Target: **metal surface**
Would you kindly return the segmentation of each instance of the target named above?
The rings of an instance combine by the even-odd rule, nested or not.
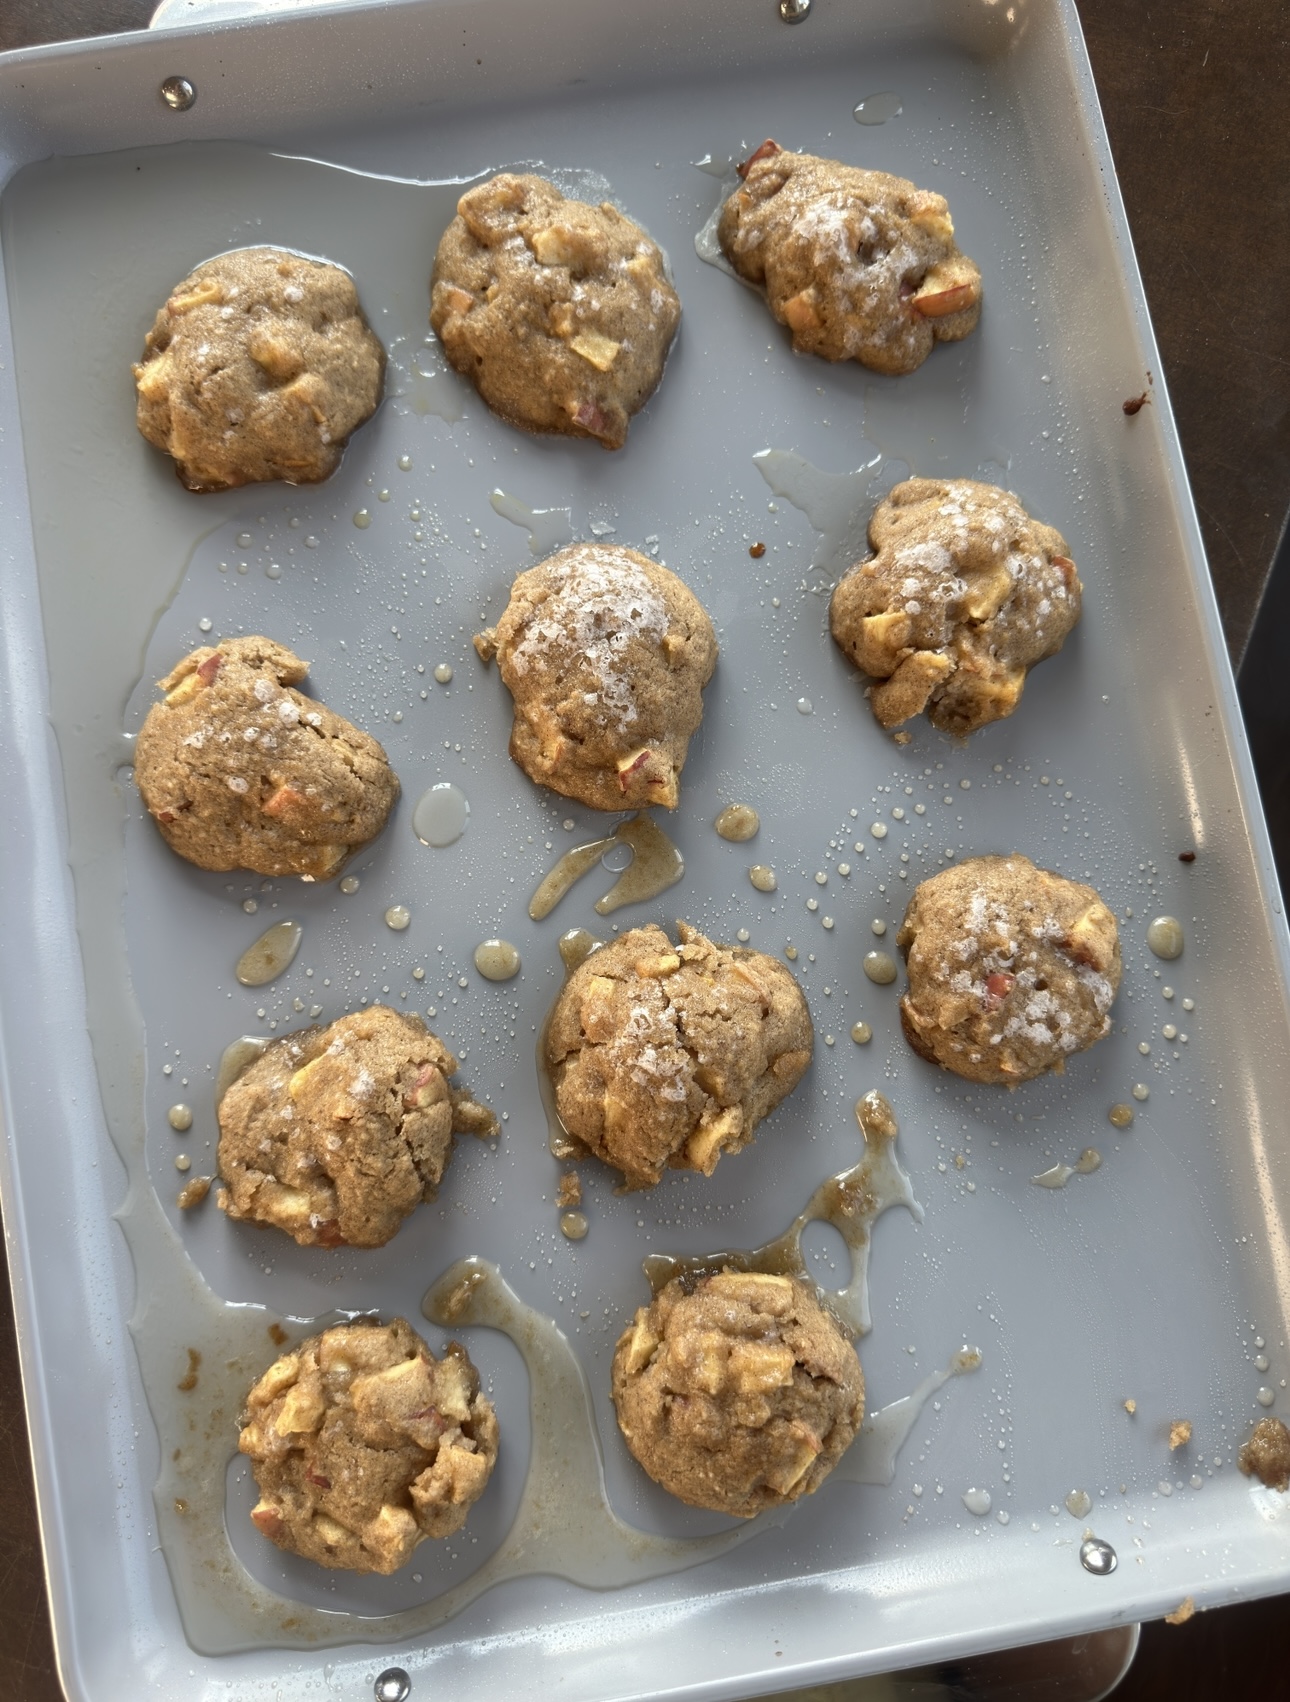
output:
[[[1118,215],[1084,162],[1106,166],[1084,70],[1055,11],[1035,6],[980,59],[953,51],[962,12],[908,14],[900,32],[817,14],[807,32],[692,5],[661,16],[658,40],[589,41],[580,9],[561,10],[561,70],[604,80],[627,53],[633,81],[556,100],[557,57],[533,23],[511,16],[497,68],[480,6],[480,85],[449,121],[390,109],[449,89],[458,72],[424,68],[434,9],[394,11],[387,38],[338,13],[328,34],[241,32],[185,44],[198,87],[218,54],[237,89],[193,112],[205,135],[240,130],[370,171],[449,176],[525,159],[598,170],[671,250],[688,321],[663,389],[617,462],[515,439],[472,404],[459,427],[387,409],[324,493],[255,492],[201,516],[268,544],[294,512],[326,528],[326,585],[302,608],[248,575],[241,610],[311,628],[320,691],[385,738],[413,801],[431,750],[472,741],[470,773],[475,887],[437,875],[402,819],[377,851],[350,912],[320,894],[310,916],[339,961],[358,956],[362,996],[380,994],[383,908],[410,896],[454,964],[501,919],[524,952],[522,1037],[554,987],[554,928],[582,919],[596,891],[521,940],[510,921],[562,834],[502,757],[506,712],[491,676],[470,677],[464,640],[528,555],[485,505],[493,482],[542,507],[571,502],[578,527],[610,514],[621,542],[654,534],[718,619],[725,652],[677,829],[690,869],[667,909],[774,950],[793,935],[819,1029],[843,1037],[861,1007],[878,1037],[866,1054],[822,1049],[810,1086],[696,1206],[681,1177],[644,1203],[597,1195],[592,1233],[575,1253],[558,1245],[524,1051],[475,1040],[465,1074],[486,1091],[507,1067],[506,1225],[490,1218],[474,1154],[460,1154],[442,1196],[454,1211],[442,1244],[409,1226],[400,1253],[321,1303],[401,1305],[460,1248],[586,1260],[610,1310],[589,1365],[640,1296],[634,1263],[648,1249],[758,1240],[846,1153],[848,1098],[880,1077],[897,1104],[929,1219],[919,1241],[886,1225],[874,1253],[876,1332],[862,1351],[875,1400],[895,1399],[952,1338],[983,1334],[988,1364],[914,1440],[893,1492],[841,1490],[735,1560],[607,1602],[549,1585],[510,1590],[402,1661],[415,1676],[468,1659],[486,1691],[634,1696],[665,1686],[727,1696],[916,1660],[929,1641],[949,1652],[1285,1583],[1283,1527],[1231,1471],[1232,1446],[1255,1409],[1245,1341],[1282,1336],[1275,1264],[1285,1180],[1272,1137],[1285,1094],[1284,931],[1260,918],[1268,864],[1167,409],[1116,421],[1127,375],[1154,359]],[[73,1042],[54,1084],[19,1066],[56,1019],[76,1018],[79,979],[44,710],[31,562],[18,551],[5,580],[6,776],[19,803],[4,851],[35,902],[5,922],[28,978],[4,993],[10,1220],[63,1647],[73,1692],[109,1696],[143,1665],[157,1695],[195,1669],[206,1694],[257,1695],[326,1661],[271,1653],[204,1661],[185,1650],[147,1530],[154,1456],[121,1320],[131,1285],[111,1223],[120,1175],[89,1114],[94,1084]],[[833,472],[861,462],[863,429],[891,458],[972,475],[994,461],[1035,510],[1064,529],[1090,590],[1079,638],[1034,677],[1018,717],[960,751],[921,731],[903,757],[882,740],[821,631],[811,535],[800,515],[769,512],[752,452],[794,446]],[[1009,843],[1079,875],[1087,866],[1118,910],[1182,915],[1189,942],[1175,976],[1199,1003],[1189,1054],[1161,1058],[1153,961],[1128,923],[1127,1032],[1053,1083],[1006,1100],[963,1095],[902,1052],[891,995],[862,989],[856,966],[871,914],[900,914],[899,834],[873,842],[849,882],[830,872],[839,926],[828,941],[803,907],[851,806],[864,830],[903,780],[957,855]],[[987,266],[988,314],[978,337],[899,386],[792,361],[756,299],[689,258],[687,236],[718,191],[686,162],[757,141],[766,131],[946,187],[965,247]],[[139,823],[130,829],[134,990],[151,1012],[150,1138],[164,1167],[159,1046],[206,1059],[254,1013],[256,994],[223,998],[235,955],[269,917],[236,919],[218,884],[169,865]],[[438,475],[413,495],[439,512],[445,613],[428,603],[404,622],[428,665],[449,647],[472,697],[395,727],[376,720],[392,700],[337,648],[370,604],[369,647],[389,627],[380,589],[411,546],[409,507],[355,561],[344,528],[369,478],[397,488],[396,456]],[[24,70],[10,109],[28,151],[149,140],[132,93],[156,68],[100,47],[98,84],[68,54]],[[143,458],[109,497],[82,453],[99,531],[49,506],[63,470],[27,435],[54,679],[69,536],[113,562],[102,520],[163,480],[129,436],[127,385],[122,455]],[[215,1282],[301,1309],[317,1275],[280,1255],[262,1282],[263,1242],[233,1242],[213,1217],[193,1237]],[[1033,1171],[1098,1139],[1107,1103],[1149,1075],[1153,1097],[1097,1175],[1053,1196],[1028,1186]],[[1108,1581],[1080,1573],[1078,1521],[1046,1513],[1077,1482],[1109,1493],[1094,1521],[1146,1532],[1143,1548]],[[84,401],[91,426],[122,419],[116,379],[178,256],[153,253],[143,301],[104,312],[105,377]],[[781,872],[773,917],[706,824],[733,792],[753,794],[766,824],[756,853]],[[193,632],[222,538],[194,562],[152,641],[148,678]],[[1195,1492],[1175,1489],[1158,1423],[1185,1412],[1225,1464]],[[344,134],[293,91],[294,112],[276,117],[267,39],[326,84]],[[120,1565],[74,1583],[65,1554],[87,1528],[111,1530]],[[919,90],[896,125],[858,132],[849,113],[867,89]],[[71,1368],[109,1419],[110,1452],[51,1394]],[[992,1483],[1012,1522],[988,1529],[950,1508],[999,1461]],[[100,1166],[50,1175],[27,1133],[39,1122]],[[640,1520],[674,1516],[610,1458],[615,1492]],[[579,1311],[555,1297],[573,1265],[525,1279],[574,1332]],[[175,995],[166,975],[180,961],[231,966]],[[358,1655],[331,1660],[338,1695],[377,1667]],[[423,35],[414,79],[399,25],[415,17]],[[143,527],[147,545],[183,562],[179,536]],[[327,250],[366,277],[342,225]],[[420,280],[390,312],[421,324]],[[945,848],[910,841],[914,878]],[[61,1330],[65,1317],[86,1318],[94,1352]],[[20,539],[23,494],[11,459],[8,493]],[[1172,860],[1187,844],[1201,855],[1185,877]],[[697,39],[713,74],[692,85]],[[1140,1400],[1136,1427],[1117,1408],[1126,1392]],[[788,711],[808,685],[814,716]],[[754,571],[747,541],[773,546]]]

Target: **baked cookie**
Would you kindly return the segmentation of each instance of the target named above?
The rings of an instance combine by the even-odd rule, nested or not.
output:
[[[458,1061],[417,1017],[376,1004],[323,1027],[301,1030],[273,1042],[230,1086],[219,1103],[218,1171],[224,1187],[218,1202],[230,1217],[274,1225],[303,1245],[377,1247],[387,1242],[418,1204],[433,1197],[450,1157],[454,1131],[490,1136],[498,1132],[495,1114],[448,1084]]]
[[[1240,1448],[1237,1459],[1238,1468],[1245,1476],[1257,1476],[1266,1487],[1283,1492],[1290,1490],[1290,1431],[1282,1420],[1269,1415],[1258,1422],[1249,1438]]]
[[[905,1037],[919,1055],[971,1081],[1012,1085],[1050,1072],[1063,1073],[1066,1057],[1087,1048],[1111,1031],[1110,1010],[1121,980],[1120,948],[1114,915],[1092,887],[1068,880],[1017,855],[970,858],[919,884],[912,896],[896,940],[907,960],[910,985],[899,1006]]]
[[[816,1491],[861,1427],[865,1384],[852,1342],[806,1281],[729,1269],[691,1282],[682,1276],[667,1283],[650,1306],[641,1308],[617,1345],[612,1368],[612,1391],[618,1422],[630,1451],[649,1476],[685,1503],[747,1518]]]
[[[668,277],[664,254],[642,229],[608,202],[596,206],[567,198],[540,176],[503,173],[465,192],[438,247],[431,282],[431,324],[452,366],[470,378],[489,407],[509,423],[532,431],[594,438],[611,450],[624,444],[630,420],[656,389],[680,318],[680,303]]]
[[[1012,713],[1020,698],[1029,667],[1057,652],[1080,617],[1082,586],[1063,537],[1052,528],[1032,520],[1012,493],[975,481],[916,478],[896,485],[877,507],[868,527],[873,556],[852,568],[833,593],[829,612],[833,639],[855,664],[881,682],[869,689],[871,708],[882,727],[892,728],[925,710],[934,726],[961,737]]]
[[[487,1485],[498,1451],[498,1424],[492,1404],[480,1392],[479,1375],[464,1349],[453,1342],[438,1361],[405,1319],[385,1324],[365,1319],[327,1329],[278,1359],[250,1390],[240,1422],[239,1450],[250,1458],[260,1497],[250,1516],[259,1531],[282,1549],[328,1567],[388,1574],[403,1566],[422,1541],[456,1533]]]
[[[144,438],[173,457],[180,480],[192,491],[219,490],[272,479],[303,485],[326,479],[338,465],[349,435],[373,414],[382,396],[386,354],[362,313],[352,277],[338,266],[270,248],[249,248],[222,255],[201,265],[173,289],[146,338],[142,360],[132,368],[137,390],[137,424]]]
[[[559,1116],[568,1134],[623,1173],[630,1188],[654,1186],[667,1166],[711,1174],[723,1153],[738,1151],[750,1141],[757,1125],[796,1087],[812,1057],[813,1029],[805,998],[792,975],[774,959],[749,949],[719,947],[686,923],[678,923],[678,946],[655,924],[632,930],[591,953],[567,980],[550,1017],[544,1048]]]
[[[352,852],[380,833],[398,796],[399,784],[378,741],[293,687],[306,677],[309,665],[269,638],[250,636],[191,651],[158,685],[167,695],[150,709],[136,742],[134,772],[141,796],[171,849],[201,868],[220,871],[236,869],[322,881],[335,875]]]
[[[977,266],[959,252],[945,198],[898,177],[783,149],[767,140],[740,169],[743,182],[722,207],[717,232],[720,248],[740,278],[764,289],[774,318],[790,330],[794,350],[835,361],[852,359],[885,374],[910,373],[923,363],[936,341],[960,340],[974,330],[980,317],[981,279]]]
[[[498,626],[476,635],[475,648],[486,662],[496,657],[501,675],[515,702],[509,754],[531,779],[594,808],[614,811],[658,805],[676,809],[688,744],[702,717],[702,691],[716,666],[717,646],[711,620],[692,592],[666,568],[629,549],[601,544],[574,544],[518,576]]]

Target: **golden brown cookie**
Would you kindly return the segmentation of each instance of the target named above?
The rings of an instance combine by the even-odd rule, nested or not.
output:
[[[249,248],[222,255],[201,265],[173,289],[147,336],[142,359],[133,369],[138,396],[137,424],[144,437],[173,457],[179,478],[192,491],[207,491],[278,479],[299,485],[324,480],[336,469],[350,434],[376,411],[384,385],[385,353],[362,313],[352,277],[340,267],[271,248]]]
[[[498,1425],[492,1404],[480,1392],[478,1373],[463,1348],[452,1342],[439,1361],[405,1320],[387,1324],[366,1319],[328,1329],[279,1358],[250,1390],[242,1417],[238,1449],[249,1457],[261,1497],[250,1515],[258,1530],[282,1549],[327,1567],[390,1574],[405,1564],[421,1541],[453,1535],[484,1491],[498,1454]]]
[[[1121,959],[1115,917],[1093,888],[1039,868],[1022,855],[977,857],[953,866],[921,883],[911,897],[897,941],[907,960],[910,986],[899,1007],[906,1040],[921,1056],[971,1081],[1014,1085],[1049,1072],[1063,1073],[1066,1057],[1089,1047],[1111,1030],[1110,1010],[1121,982]]]
[[[975,481],[917,479],[896,485],[875,511],[868,530],[873,556],[852,568],[833,592],[829,616],[833,638],[853,662],[880,681],[869,690],[872,710],[883,728],[894,727],[925,710],[934,726],[961,737],[1011,713],[1019,701],[1029,667],[1058,651],[1080,616],[1082,586],[1063,537],[1053,529],[1030,518],[1012,493]]]
[[[454,368],[470,378],[489,407],[506,421],[529,430],[595,438],[612,450],[625,443],[629,421],[656,389],[680,316],[680,303],[669,280],[663,253],[639,226],[607,202],[595,206],[567,198],[540,176],[503,173],[467,191],[440,242],[432,275],[431,324]]]
[[[651,1478],[685,1503],[746,1518],[816,1491],[859,1430],[864,1411],[864,1380],[852,1342],[806,1281],[727,1270],[717,1275],[669,1281],[649,1307],[642,1307],[616,1347],[611,1384],[619,1426],[632,1454]]]
[[[630,1187],[653,1186],[667,1166],[711,1174],[723,1153],[738,1151],[750,1141],[757,1125],[796,1087],[812,1057],[813,1031],[807,1003],[793,976],[774,959],[748,949],[719,947],[686,923],[678,923],[679,945],[655,925],[634,929],[591,953],[569,977],[553,1008],[544,1045],[559,1116],[568,1134],[623,1172]]]
[[[977,266],[959,252],[946,200],[904,179],[781,148],[767,140],[740,169],[743,184],[725,201],[716,232],[723,253],[741,278],[764,289],[774,318],[791,330],[793,349],[835,361],[852,359],[887,375],[911,372],[923,363],[936,342],[959,340],[974,330],[980,317],[981,279]]]
[[[379,742],[293,687],[306,677],[308,664],[271,639],[253,635],[192,651],[158,684],[167,696],[151,708],[137,738],[134,769],[141,796],[171,849],[199,867],[324,880],[334,876],[351,853],[380,833],[399,794],[399,784]]]
[[[518,576],[498,626],[476,636],[474,645],[485,662],[494,657],[515,705],[509,753],[531,779],[594,808],[606,810],[678,806],[680,774],[691,738],[702,718],[702,691],[716,666],[717,646],[710,618],[691,591],[666,568],[627,548],[600,544],[574,544]]]
[[[277,1226],[302,1245],[377,1247],[387,1242],[418,1204],[433,1197],[450,1157],[454,1131],[490,1136],[498,1132],[495,1114],[449,1084],[458,1062],[418,1018],[377,1004],[321,1028],[306,1029],[275,1040],[230,1086],[219,1103],[218,1170],[225,1187],[218,1202],[230,1217]]]

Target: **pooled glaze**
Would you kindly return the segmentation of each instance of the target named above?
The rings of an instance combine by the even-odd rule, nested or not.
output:
[[[241,954],[235,968],[235,977],[241,985],[249,987],[267,985],[283,973],[293,962],[299,948],[303,933],[301,924],[293,920],[283,920],[271,926]]]

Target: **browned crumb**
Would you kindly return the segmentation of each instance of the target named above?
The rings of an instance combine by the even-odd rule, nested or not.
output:
[[[1267,1487],[1283,1492],[1290,1488],[1290,1430],[1278,1417],[1270,1416],[1259,1421],[1249,1439],[1239,1451],[1237,1462],[1240,1471],[1248,1476],[1257,1476]]]
[[[906,746],[911,742],[912,736],[909,732],[903,731],[897,731],[893,736],[894,742],[899,746]]]
[[[279,1323],[275,1322],[267,1327],[267,1333],[274,1344],[280,1346],[286,1343],[288,1339],[287,1333]]]
[[[1193,849],[1178,853],[1178,861],[1189,864],[1196,860],[1196,853]]]
[[[1190,1442],[1192,1434],[1192,1426],[1189,1420],[1176,1420],[1171,1423],[1169,1434],[1169,1450],[1174,1451]]]
[[[1187,1596],[1173,1612],[1164,1616],[1165,1623],[1171,1625],[1180,1625],[1185,1623],[1193,1617],[1196,1611],[1194,1600],[1191,1596]]]
[[[192,1179],[181,1189],[177,1197],[177,1203],[180,1209],[189,1210],[201,1203],[207,1197],[214,1177],[200,1176]]]
[[[561,1176],[555,1202],[558,1208],[564,1209],[580,1206],[582,1199],[582,1191],[580,1179],[576,1171],[568,1171]]]
[[[749,549],[749,555],[755,559],[760,559],[766,553],[766,545],[762,542],[758,541],[751,545]]]
[[[198,1379],[198,1373],[201,1362],[201,1353],[190,1346],[187,1350],[188,1360],[188,1368],[185,1375],[176,1386],[182,1392],[190,1392],[197,1387]]]
[[[1137,1408],[1137,1401],[1133,1398],[1127,1398],[1123,1403],[1124,1409],[1129,1416],[1133,1416],[1136,1412]]]

